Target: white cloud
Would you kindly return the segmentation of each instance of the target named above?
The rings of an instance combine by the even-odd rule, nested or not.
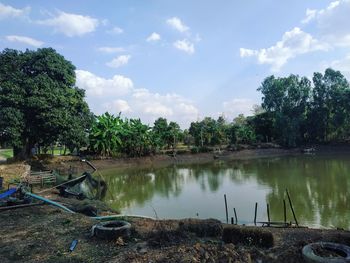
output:
[[[313,20],[316,19],[321,16],[328,15],[327,13],[331,13],[335,9],[341,4],[349,2],[348,0],[341,0],[337,1],[334,1],[329,4],[325,9],[315,10],[317,9],[307,9],[306,12],[306,16],[302,21],[302,23],[308,23]]]
[[[128,60],[132,57],[129,55],[121,55],[116,58],[115,58],[111,61],[105,64],[110,67],[117,68],[127,64],[130,61]]]
[[[308,23],[311,25],[316,25],[319,34],[321,39],[335,46],[350,46],[350,6],[350,0],[340,0],[331,2],[326,8],[317,10],[311,10],[309,8],[306,12],[306,18],[301,22]]]
[[[126,77],[119,75],[114,75],[111,79],[107,79],[99,77],[88,71],[80,70],[76,70],[76,85],[80,88],[85,89],[87,93],[87,96],[112,96],[110,95],[119,96],[124,95],[128,93],[132,90],[133,86],[132,80]]]
[[[144,122],[152,125],[158,117],[164,117],[170,120],[178,122],[182,128],[188,128],[191,121],[195,121],[198,117],[199,112],[193,102],[177,94],[171,93],[163,94],[151,92],[149,89],[134,89],[132,80],[123,76],[116,75],[109,79],[100,77],[88,71],[80,70],[76,70],[76,84],[78,87],[86,90],[87,100],[92,111],[96,114],[100,114],[108,111],[113,114],[117,114],[122,111],[124,117],[133,118],[140,118]]]
[[[45,43],[43,42],[29,37],[14,35],[8,35],[10,36],[6,36],[6,38],[8,41],[15,42],[24,43],[22,44],[30,45],[35,47],[39,47],[43,45]]]
[[[182,39],[184,40],[179,40],[173,43],[174,47],[185,52],[189,54],[193,54],[195,51],[194,44],[187,40],[188,39]]]
[[[306,12],[306,17],[301,21],[304,25],[305,24],[309,22],[315,18],[317,14],[317,10],[311,9],[307,9]]]
[[[107,31],[107,33],[114,34],[121,34],[125,31],[123,29],[117,26],[114,27],[110,30]]]
[[[190,28],[183,23],[180,19],[176,17],[173,17],[169,19],[165,22],[169,25],[178,31],[182,33],[188,31],[189,31]]]
[[[23,17],[27,15],[30,11],[30,7],[26,7],[22,9],[17,9],[9,5],[5,5],[1,3],[0,4],[0,19],[10,18]]]
[[[330,66],[336,70],[337,70],[341,71],[348,80],[350,80],[350,52],[345,58],[331,62]]]
[[[231,99],[233,100],[223,102],[223,106],[224,114],[227,117],[232,120],[232,119],[236,117],[240,114],[244,114],[246,116],[252,115],[252,113],[253,105],[256,104],[253,100],[249,99]]]
[[[118,100],[115,100],[110,103],[105,103],[104,107],[110,112],[113,113],[117,113],[122,112],[123,114],[127,113],[132,112],[131,108],[128,103],[127,101],[120,99],[116,99]]]
[[[158,93],[153,93],[146,89],[135,89],[130,100],[133,106],[132,108],[134,109],[145,119],[152,123],[155,119],[159,117],[163,117],[174,120],[178,121],[182,126],[187,127],[190,121],[194,121],[198,116],[198,109],[194,106],[192,102],[186,99],[179,95],[175,94],[167,94],[163,95]]]
[[[155,42],[160,40],[161,38],[161,36],[157,33],[153,32],[146,40],[148,42]]]
[[[88,33],[95,31],[99,23],[97,19],[87,16],[80,15],[63,12],[59,12],[55,17],[49,19],[37,21],[37,23],[43,25],[50,26],[54,28],[56,32],[60,32],[64,34],[69,37],[77,36],[81,36]]]
[[[98,51],[106,53],[116,53],[123,52],[126,50],[122,47],[100,47],[99,46]]]
[[[268,48],[264,48],[257,50],[242,48],[240,50],[240,55],[242,58],[247,57],[255,57],[259,64],[271,64],[271,71],[279,71],[282,66],[287,63],[288,60],[297,56],[298,55],[304,54],[315,51],[322,50],[324,51],[329,49],[328,45],[315,39],[310,34],[303,32],[300,28],[296,27],[290,31],[283,33],[282,40],[278,41],[275,45]]]

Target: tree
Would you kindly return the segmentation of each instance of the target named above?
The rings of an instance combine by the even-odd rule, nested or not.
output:
[[[122,150],[123,146],[123,140],[126,134],[124,123],[120,116],[120,113],[117,117],[108,113],[104,114],[96,117],[91,129],[89,137],[90,142],[89,149],[94,152],[100,154],[104,156],[111,156],[116,154]]]
[[[348,135],[349,120],[350,116],[349,101],[349,97],[350,91],[349,84],[345,77],[338,71],[328,68],[326,70],[324,75],[318,72],[314,73],[313,79],[314,87],[312,91],[312,102],[310,103],[308,115],[308,130],[310,138],[313,141],[327,142],[327,141]]]
[[[150,154],[153,150],[154,146],[152,143],[152,139],[151,128],[147,125],[143,124],[140,119],[133,119],[127,120],[127,118],[124,122],[124,133],[122,141],[122,151],[128,155],[133,157],[138,156],[138,157]]]
[[[263,101],[262,105],[263,109],[272,114],[274,121],[274,132],[282,145],[289,147],[295,147],[303,141],[306,130],[305,131],[306,111],[309,100],[309,96],[311,88],[311,83],[307,78],[294,75],[290,75],[289,77],[281,78],[276,78],[273,76],[266,78],[258,90],[262,92],[263,96]]]
[[[167,146],[167,138],[169,137],[168,132],[168,123],[166,118],[161,118],[160,116],[154,123],[154,125],[152,129],[154,142],[158,148],[162,149],[163,148],[166,146]]]
[[[168,130],[168,134],[167,141],[168,147],[173,147],[171,148],[175,149],[177,144],[181,137],[181,132],[182,132],[180,128],[179,124],[176,124],[178,123],[172,121],[172,122],[169,123]]]
[[[78,142],[75,146],[79,147],[83,144],[86,135],[84,131],[89,128],[91,118],[91,114],[84,99],[84,92],[75,86],[75,67],[61,55],[51,48],[43,48],[36,51],[25,50],[25,52],[9,49],[3,50],[0,54],[0,141],[5,142],[13,146],[14,150],[14,156],[18,158],[26,158],[35,144],[46,146],[55,142],[61,137],[65,141],[69,141],[72,145]]]

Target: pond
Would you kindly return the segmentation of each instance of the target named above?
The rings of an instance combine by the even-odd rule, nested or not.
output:
[[[266,203],[269,203],[271,221],[283,221],[283,199],[286,200],[288,222],[293,220],[285,190],[289,190],[298,221],[303,225],[314,227],[335,227],[350,228],[350,156],[344,155],[301,155],[233,161],[215,161],[211,163],[186,165],[176,164],[165,167],[157,167],[105,170],[101,171],[107,181],[108,189],[104,200],[112,207],[128,214],[137,214],[162,218],[215,218],[226,222],[224,199],[226,193],[230,219],[233,215],[233,208],[237,210],[238,223],[252,224],[254,217],[255,202],[258,202],[258,208],[257,221],[267,221]]]

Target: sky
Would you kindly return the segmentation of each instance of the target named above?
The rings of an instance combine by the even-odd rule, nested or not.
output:
[[[296,1],[288,0],[220,0],[216,1],[202,0],[128,0],[123,1],[63,0],[58,1],[36,0],[29,1],[17,0],[8,1],[0,0],[0,49],[9,48],[22,50],[52,47],[76,66],[76,85],[86,90],[86,99],[92,111],[96,114],[107,112],[131,118],[139,118],[151,125],[159,116],[178,122],[182,128],[188,128],[191,121],[199,120],[206,116],[217,117],[223,115],[229,122],[240,113],[250,116],[254,104],[260,104],[262,96],[257,90],[263,79],[270,75],[283,76],[294,74],[311,78],[314,72],[323,72],[328,66],[340,71],[350,80],[350,0],[329,1],[323,0]]]

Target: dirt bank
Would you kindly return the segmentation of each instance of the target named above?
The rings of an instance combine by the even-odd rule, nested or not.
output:
[[[249,149],[237,151],[232,151],[222,152],[220,155],[211,153],[184,154],[178,155],[175,157],[167,155],[158,155],[135,158],[112,158],[108,159],[94,158],[90,158],[91,162],[95,165],[97,169],[121,168],[122,169],[131,167],[164,166],[176,163],[179,164],[206,163],[214,161],[215,159],[222,160],[237,160],[282,156],[300,153],[300,149],[291,149],[271,148],[269,149]],[[33,162],[32,165],[48,169],[54,169],[58,170],[64,174],[68,173],[73,167],[76,173],[80,173],[89,168],[89,167],[81,163],[79,157],[65,156],[61,156]]]
[[[132,227],[132,234],[129,239],[121,240],[105,241],[90,236],[92,226],[96,221],[80,214],[70,214],[48,206],[23,208],[19,210],[0,212],[0,220],[1,224],[0,233],[0,261],[4,263],[9,262],[133,262],[285,262],[304,262],[301,255],[301,248],[308,243],[318,241],[332,241],[350,245],[350,232],[338,230],[292,229],[242,227],[223,225],[224,232],[240,233],[242,242],[234,244],[223,242],[221,229],[216,221],[194,220],[170,220],[154,221],[146,219],[137,219],[130,220]],[[267,247],[254,244],[254,238],[260,235],[261,231],[272,236],[274,244],[269,243]],[[69,252],[69,246],[74,239],[79,241],[77,247],[73,252]],[[249,234],[245,234],[245,228],[249,228]]]

